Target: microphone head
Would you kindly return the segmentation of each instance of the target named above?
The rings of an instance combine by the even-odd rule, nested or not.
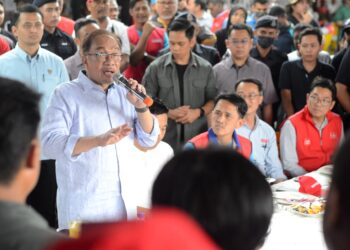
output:
[[[144,103],[144,105],[145,103],[147,107],[148,107],[152,106],[153,102],[154,102],[152,98],[148,96],[146,96],[143,101]]]

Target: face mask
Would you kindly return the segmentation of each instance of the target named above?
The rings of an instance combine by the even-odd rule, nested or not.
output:
[[[271,47],[274,41],[274,38],[262,36],[258,36],[257,38],[257,42],[259,45],[260,46],[265,49],[270,47],[270,45]]]

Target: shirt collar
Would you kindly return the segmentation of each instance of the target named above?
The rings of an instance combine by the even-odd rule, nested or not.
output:
[[[166,57],[164,64],[165,66],[174,65],[175,63],[173,59],[172,60],[172,55],[170,51],[167,55],[167,59]],[[193,52],[191,52],[190,60],[188,64],[188,65],[196,67],[197,65],[197,63],[193,54]]]
[[[255,115],[255,123],[253,129],[251,129],[251,132],[252,131],[256,129],[257,127],[261,125],[261,121],[259,117],[257,116],[259,115]],[[250,130],[249,126],[248,126],[246,122],[244,122],[243,126],[244,126],[248,129]]]
[[[232,56],[230,56],[229,58],[228,56],[230,68],[236,68],[236,66],[233,60]],[[242,68],[246,66],[249,66],[251,62],[251,60],[252,60],[250,56],[249,56],[245,63],[241,66],[237,68]]]
[[[78,77],[78,81],[82,84],[84,91],[88,91],[89,89],[93,89],[97,90],[101,92],[104,92],[104,90],[97,84],[90,79],[86,74],[86,70],[81,70],[79,73]],[[113,88],[115,87],[115,82],[111,83],[110,87]]]
[[[210,143],[213,144],[218,145],[218,142],[217,137],[211,127],[208,131],[208,138]],[[231,146],[239,150],[241,148],[236,131],[234,131],[232,135],[232,145]]]
[[[34,59],[38,60],[40,56],[41,52],[42,54],[42,49],[39,45],[39,48],[35,56],[33,57],[29,56],[23,49],[19,47],[18,43],[17,43],[14,49],[13,49],[15,54],[19,56],[22,60],[25,60],[30,61]]]
[[[302,59],[298,59],[297,61],[296,59],[296,65],[303,70],[306,71],[302,62]],[[311,73],[318,69],[320,66],[319,60],[317,60],[316,63],[316,65],[314,69],[310,72],[308,73]]]

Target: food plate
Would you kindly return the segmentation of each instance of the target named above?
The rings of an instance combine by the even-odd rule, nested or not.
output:
[[[325,207],[325,202],[322,200],[315,200],[317,201],[309,202],[303,202],[295,204],[289,207],[291,212],[302,216],[313,217],[318,217],[323,215]]]
[[[292,205],[304,202],[310,202],[317,201],[319,198],[315,196],[307,194],[299,193],[301,192],[295,192],[283,191],[281,192],[273,192],[273,197],[278,204],[285,205]]]

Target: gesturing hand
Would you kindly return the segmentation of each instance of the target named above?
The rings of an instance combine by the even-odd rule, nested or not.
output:
[[[117,143],[119,141],[123,138],[130,134],[130,133],[132,130],[133,129],[126,124],[123,125],[116,128],[113,128],[105,133],[99,136],[99,146],[105,146]]]

